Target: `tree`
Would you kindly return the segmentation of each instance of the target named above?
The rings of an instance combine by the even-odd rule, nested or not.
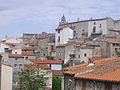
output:
[[[24,69],[26,70],[21,70],[23,71],[19,72],[19,84],[20,88],[19,86],[20,90],[38,90],[44,86],[46,86],[46,82],[48,79],[49,78],[44,76],[48,73],[44,71],[44,72],[40,70],[36,69]],[[42,73],[39,73],[40,72]]]
[[[53,85],[52,90],[61,90],[61,77],[55,76],[53,76],[52,81]]]

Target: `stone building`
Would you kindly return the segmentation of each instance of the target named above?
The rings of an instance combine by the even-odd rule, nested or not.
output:
[[[59,25],[56,30],[56,33],[57,35],[58,31],[62,31],[64,28],[68,27],[72,29],[73,31],[73,38],[82,41],[80,40],[84,40],[89,37],[90,38],[92,39],[97,37],[101,35],[110,34],[117,34],[117,32],[112,31],[114,30],[118,30],[119,32],[120,28],[120,20],[113,20],[113,19],[109,17],[98,19],[92,19],[92,18],[89,20],[84,20],[73,22],[69,22],[71,23],[66,22],[65,16],[63,16],[60,23],[59,24]],[[62,38],[61,36],[60,38]]]
[[[74,66],[68,67],[64,69],[64,90],[119,90],[120,88],[120,77],[119,79],[120,75],[120,58],[103,58],[105,59],[100,59],[96,61],[93,62],[92,60],[88,63],[86,63]]]
[[[101,46],[101,56],[104,57],[119,57],[120,47],[120,42],[115,41],[111,40],[106,40],[102,41],[97,41],[95,42]],[[117,52],[118,52],[118,53],[117,54]]]
[[[55,34],[47,34],[43,35],[39,37],[37,37],[38,43],[37,42],[37,47],[35,51],[35,52],[37,56],[37,58],[46,58],[47,56],[51,56],[55,57]]]
[[[63,63],[68,63],[72,62],[73,65],[73,63],[78,64],[84,61],[85,62],[89,61],[88,60],[88,58],[95,57],[101,57],[101,49],[100,45],[92,44],[90,44],[82,42],[70,41],[72,42],[68,42],[68,43],[57,46],[56,47],[56,59],[62,60],[65,62]]]

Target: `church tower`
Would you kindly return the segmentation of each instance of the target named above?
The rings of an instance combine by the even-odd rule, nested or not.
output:
[[[64,24],[68,23],[67,22],[65,17],[64,14],[63,15],[60,22],[59,21],[59,25]]]

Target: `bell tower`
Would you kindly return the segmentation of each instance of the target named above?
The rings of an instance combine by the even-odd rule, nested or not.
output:
[[[68,23],[67,22],[65,17],[64,14],[63,15],[60,22],[59,21],[59,25],[64,24]]]

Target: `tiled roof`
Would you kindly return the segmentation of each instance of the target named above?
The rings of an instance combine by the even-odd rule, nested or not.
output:
[[[33,50],[37,47],[35,46],[33,47],[22,47],[22,50]]]
[[[82,42],[76,41],[73,41],[63,44],[58,45],[57,47],[61,47],[62,46],[63,47],[75,44],[76,45],[80,45],[78,44],[84,45],[93,46],[100,47],[100,45],[95,44],[91,44]]]
[[[80,67],[84,65],[87,65],[87,63],[85,63],[77,65],[64,68],[64,70],[72,69],[75,68]]]
[[[42,35],[36,38],[43,39],[52,37],[56,36],[53,34],[49,34],[45,35]]]
[[[107,40],[106,42],[113,44],[120,44],[120,42],[118,42],[111,40]]]
[[[79,65],[81,66],[76,68],[77,67],[72,67],[74,68],[70,67],[72,68],[68,67],[71,68],[67,70],[69,71],[64,71],[65,74],[73,74],[75,78],[91,79],[105,81],[120,82],[120,58],[105,58],[94,62],[94,64],[92,65],[89,64],[85,65],[81,65],[83,66]]]
[[[10,46],[15,46],[19,44],[20,43],[5,43]]]
[[[93,57],[89,59],[92,59],[90,60],[97,61],[105,58],[101,57]]]
[[[30,60],[34,63],[45,64],[60,64],[62,63],[58,60],[47,60],[35,59]]]
[[[53,70],[52,73],[53,76],[63,76],[63,71],[59,70]]]
[[[83,42],[80,42],[72,41],[64,44],[62,44],[56,47],[63,46],[67,46],[75,44],[77,45],[78,44],[87,44]]]
[[[38,41],[36,40],[32,40],[24,42],[24,44],[32,44]]]
[[[28,68],[29,69],[34,69],[40,67],[38,68],[47,69],[52,69],[46,64],[42,64],[38,65],[32,64],[25,64],[24,66]]]
[[[22,51],[22,55],[32,56],[36,56],[35,55],[33,52],[29,51]]]
[[[89,44],[88,42],[89,47],[90,46],[100,47],[100,45],[94,44]]]
[[[23,55],[21,54],[9,54],[9,57],[18,58],[23,58]]]

